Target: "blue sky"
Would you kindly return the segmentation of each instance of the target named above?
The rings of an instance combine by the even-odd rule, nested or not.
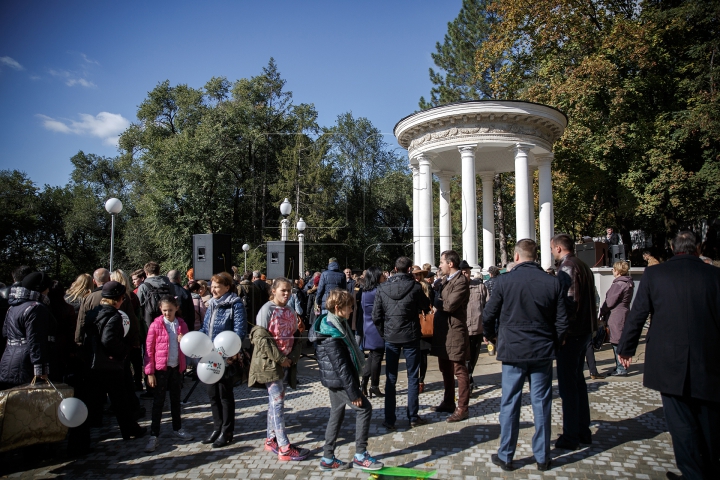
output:
[[[442,41],[448,23],[458,15],[462,0],[364,1],[142,1],[26,1],[4,2],[0,9],[0,169],[23,169],[36,184],[65,185],[72,168],[69,159],[80,150],[106,156],[117,155],[115,143],[118,133],[136,118],[136,108],[157,83],[168,79],[172,85],[184,83],[199,89],[213,76],[225,76],[231,81],[259,74],[270,58],[274,57],[295,103],[314,103],[322,126],[330,126],[342,112],[352,111],[354,115],[367,117],[383,132],[391,133],[396,121],[416,110],[420,95],[428,97],[431,86],[428,76],[436,41]],[[397,147],[394,137],[388,135],[385,140]]]

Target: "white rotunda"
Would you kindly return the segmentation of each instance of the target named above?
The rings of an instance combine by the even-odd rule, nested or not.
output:
[[[453,175],[461,175],[462,195],[462,248],[454,248],[475,269],[479,269],[478,256],[478,222],[476,188],[476,175],[480,175],[482,182],[483,269],[495,264],[495,240],[493,194],[493,180],[496,173],[515,171],[516,239],[536,239],[533,185],[533,170],[538,169],[539,197],[539,230],[542,267],[547,268],[553,264],[550,243],[554,228],[551,169],[553,157],[552,147],[567,126],[567,118],[560,110],[544,105],[519,101],[502,101],[489,100],[459,102],[429,109],[407,116],[397,123],[394,133],[400,145],[407,149],[413,176],[413,222],[414,262],[419,265],[426,263],[436,266],[432,174],[438,178],[440,190],[438,219],[440,252],[453,249],[449,198],[450,180]]]

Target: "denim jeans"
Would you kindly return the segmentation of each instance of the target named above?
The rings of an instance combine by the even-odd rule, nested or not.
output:
[[[565,343],[559,350],[557,356],[557,373],[559,393],[562,401],[563,423],[563,439],[572,444],[578,444],[581,440],[585,443],[590,440],[591,434],[589,427],[590,423],[590,412],[588,394],[583,370],[587,349],[592,335],[586,335],[570,336],[566,337]]]
[[[502,363],[502,394],[500,414],[499,418],[501,429],[498,457],[505,462],[509,462],[513,460],[518,438],[520,414],[522,402],[522,390],[526,377],[529,382],[532,409],[534,417],[535,433],[532,439],[532,447],[535,458],[538,463],[545,463],[550,458],[552,385],[552,360],[538,362]]]
[[[396,420],[396,386],[399,360],[401,351],[404,355],[406,363],[408,383],[408,399],[407,416],[410,421],[418,419],[419,403],[419,370],[421,353],[419,340],[411,342],[403,343],[392,343],[386,342],[386,376],[385,399],[385,422],[390,425],[394,425]]]
[[[613,349],[615,357],[616,365],[616,371],[619,373],[627,373],[627,371],[624,366],[620,363],[617,352],[618,345],[616,344],[612,344]]]

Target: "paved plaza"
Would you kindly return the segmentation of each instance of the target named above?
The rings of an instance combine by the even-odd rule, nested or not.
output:
[[[469,420],[453,424],[444,422],[447,415],[431,412],[429,408],[441,402],[442,384],[436,361],[432,356],[426,381],[427,391],[420,396],[421,415],[431,421],[428,425],[411,429],[406,419],[405,377],[400,376],[397,431],[389,432],[381,426],[383,418],[383,399],[371,398],[374,409],[368,450],[387,465],[437,470],[436,479],[539,478],[615,478],[662,479],[668,469],[679,474],[675,465],[670,437],[667,433],[659,394],[642,386],[642,363],[645,348],[641,345],[629,378],[588,381],[592,411],[593,444],[575,452],[552,450],[554,468],[546,473],[537,472],[531,449],[532,415],[527,386],[523,400],[520,435],[514,464],[520,468],[513,472],[504,472],[490,462],[490,455],[496,452],[500,431],[498,419],[500,402],[500,362],[482,352],[474,377],[477,386],[472,395]],[[266,425],[267,392],[244,385],[235,389],[237,412],[235,438],[232,445],[218,450],[198,442],[213,429],[206,392],[201,383],[183,407],[183,427],[195,436],[195,442],[185,444],[172,436],[169,411],[164,412],[159,448],[151,455],[143,451],[147,438],[122,442],[114,417],[105,415],[103,429],[94,429],[95,451],[82,459],[70,460],[64,456],[65,445],[6,454],[0,458],[0,474],[15,478],[184,478],[303,479],[350,478],[367,479],[369,474],[358,470],[323,472],[318,469],[329,406],[327,390],[320,385],[315,359],[302,358],[299,389],[288,391],[286,398],[286,422],[290,441],[313,451],[311,457],[304,462],[279,462],[276,457],[263,449]],[[354,453],[354,413],[348,408],[335,456],[349,461]],[[553,387],[553,439],[560,433],[561,406],[555,381]],[[610,344],[595,355],[601,372],[615,367]],[[152,400],[143,400],[148,413],[141,424],[149,425]],[[193,383],[188,379],[183,390],[184,396]]]

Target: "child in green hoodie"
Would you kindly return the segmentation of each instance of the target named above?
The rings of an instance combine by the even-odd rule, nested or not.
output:
[[[355,469],[378,470],[383,468],[383,464],[371,457],[367,450],[369,428],[372,412],[372,406],[367,398],[361,394],[359,372],[363,372],[364,355],[355,338],[348,321],[356,302],[350,293],[342,289],[335,289],[330,292],[326,302],[328,313],[318,318],[314,324],[310,339],[316,343],[316,354],[319,364],[322,384],[329,389],[331,410],[327,427],[320,469],[328,471],[349,468],[349,464],[334,457],[334,449],[344,416],[346,405],[356,411],[356,453],[351,464]]]

